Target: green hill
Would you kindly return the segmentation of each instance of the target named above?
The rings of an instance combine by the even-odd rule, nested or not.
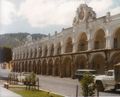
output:
[[[40,38],[45,37],[48,35],[42,34],[36,34],[22,33],[12,33],[8,34],[1,34],[0,37],[0,47],[5,47],[3,46],[12,48],[22,44],[25,42],[27,36],[30,35],[32,36],[33,40],[42,39]]]

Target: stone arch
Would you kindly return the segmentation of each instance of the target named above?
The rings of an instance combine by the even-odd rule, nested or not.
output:
[[[54,54],[54,44],[51,44],[50,51],[50,56],[53,56]]]
[[[47,44],[44,48],[44,56],[47,56],[48,51]]]
[[[19,62],[14,62],[12,67],[13,69],[12,68],[13,72],[18,72],[19,67],[19,63],[18,65]]]
[[[60,55],[61,53],[61,45],[60,41],[57,45],[57,55]]]
[[[32,67],[32,72],[36,73],[37,65],[35,60],[34,60],[32,65],[33,69]]]
[[[116,64],[120,63],[120,52],[116,52],[118,53],[113,54],[110,60],[110,62],[109,69],[113,69],[115,64]]]
[[[29,65],[28,70],[30,72],[32,72],[32,63],[33,62],[29,61]]]
[[[71,37],[68,37],[66,41],[65,53],[69,53],[73,51],[73,42]]]
[[[100,29],[96,31],[94,35],[94,49],[104,49],[106,46],[106,38],[105,33],[103,29]]]
[[[27,65],[26,64],[27,68],[27,72],[29,72],[29,61],[26,61]]]
[[[61,68],[62,76],[65,77],[71,77],[72,75],[71,64],[72,66],[72,59],[70,57],[66,57],[64,58],[63,59]]]
[[[78,55],[77,57],[76,55],[75,62],[75,69],[84,69],[88,67],[86,67],[87,65],[87,58],[83,55]]]
[[[32,54],[32,49],[30,49],[30,58],[32,58],[33,52]]]
[[[42,61],[38,60],[37,65],[37,74],[41,74],[41,62]]]
[[[46,75],[47,73],[47,62],[45,58],[42,62],[41,67],[42,65],[41,70],[42,75]]]
[[[56,58],[55,61],[53,68],[54,66],[54,76],[56,76],[60,75],[60,68],[61,70],[60,63],[60,58]]]
[[[42,55],[42,47],[39,47],[38,50],[38,57],[41,57]]]
[[[98,74],[104,74],[105,72],[104,73],[105,69],[105,62],[106,64],[104,56],[100,54],[96,54],[94,55],[93,56],[91,62],[91,66],[90,67],[91,69],[95,69],[96,70]]]
[[[29,53],[28,49],[27,51],[26,49],[26,59],[28,59]]]
[[[25,64],[23,60],[21,65],[22,67],[21,71],[24,72],[25,72]]]
[[[120,48],[120,28],[118,28],[115,32],[113,36],[114,38],[114,48]]]
[[[21,72],[21,69],[20,71],[21,67],[21,62],[18,62],[18,72]]]
[[[51,59],[48,60],[47,69],[47,75],[52,75],[53,73],[53,60]]]
[[[37,48],[34,48],[34,58],[38,57],[37,56]]]
[[[78,40],[78,51],[86,51],[88,48],[88,40],[87,36],[85,32],[83,32],[83,33],[79,35]]]
[[[27,72],[27,61],[25,61],[24,64],[25,68],[25,72]]]

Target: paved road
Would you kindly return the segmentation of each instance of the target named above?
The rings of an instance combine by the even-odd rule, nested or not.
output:
[[[81,97],[81,90],[80,85],[78,81],[79,80],[75,80],[68,78],[63,78],[48,76],[39,76],[40,80],[40,88],[50,91],[55,92],[59,94],[60,94],[70,97],[75,97],[76,93],[76,85],[79,85],[79,94]],[[116,97],[114,96],[118,97],[117,96],[119,97],[120,95],[120,93],[119,92],[113,93],[109,91],[110,92],[102,92],[101,91],[100,96],[107,96],[112,97],[110,96]]]

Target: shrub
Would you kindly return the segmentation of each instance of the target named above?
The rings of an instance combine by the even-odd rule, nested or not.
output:
[[[89,73],[85,73],[83,77],[80,82],[82,87],[82,93],[84,97],[93,96],[95,94],[95,90],[94,77]]]

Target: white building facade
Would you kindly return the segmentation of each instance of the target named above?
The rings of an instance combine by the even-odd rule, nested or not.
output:
[[[13,71],[18,72],[32,72],[32,71],[38,74],[46,75],[50,75],[64,77],[73,77],[76,69],[95,69],[100,74],[104,74],[105,70],[112,69],[113,69],[114,64],[117,64],[120,60],[120,14],[115,15],[111,16],[109,12],[105,16],[98,18],[96,18],[96,14],[90,6],[89,8],[87,4],[82,4],[77,8],[76,12],[76,16],[74,18],[72,27],[65,29],[64,29],[59,33],[56,32],[54,36],[50,36],[34,42],[30,41],[27,43],[13,49]]]

